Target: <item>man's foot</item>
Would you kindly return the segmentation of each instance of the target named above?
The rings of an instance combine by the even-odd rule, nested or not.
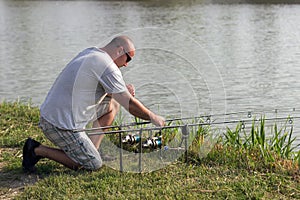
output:
[[[39,156],[36,156],[34,149],[39,146],[40,146],[40,143],[30,138],[28,138],[25,143],[23,149],[23,156],[22,167],[24,172],[28,172],[31,173],[36,171],[35,164],[43,157]]]

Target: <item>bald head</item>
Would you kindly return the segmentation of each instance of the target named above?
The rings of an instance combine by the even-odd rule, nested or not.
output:
[[[112,45],[117,47],[119,46],[128,47],[126,48],[133,47],[133,43],[131,39],[127,36],[118,36],[113,39],[111,41],[108,45]],[[128,50],[130,50],[129,48]]]
[[[123,66],[127,66],[127,63],[130,61],[125,61],[127,60],[131,60],[133,57],[135,53],[135,48],[133,43],[131,39],[127,36],[121,35],[123,36],[118,36],[112,39],[105,47],[101,48],[103,50],[107,52],[111,57],[114,61],[117,66],[119,67]],[[131,58],[129,59],[127,58],[128,55]],[[124,58],[125,55],[125,60],[123,58]]]

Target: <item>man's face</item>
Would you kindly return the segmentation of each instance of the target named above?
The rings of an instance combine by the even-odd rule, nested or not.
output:
[[[125,67],[127,67],[128,63],[131,61],[135,54],[135,50],[130,50],[132,51],[125,49],[127,48],[121,47],[121,49],[119,55],[115,61],[115,64],[120,68],[124,66]]]

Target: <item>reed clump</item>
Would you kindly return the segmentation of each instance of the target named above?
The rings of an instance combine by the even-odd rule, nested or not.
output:
[[[265,125],[265,118],[261,116],[260,120],[253,119],[252,125],[250,130],[246,131],[242,122],[238,124],[235,129],[227,129],[225,133],[219,137],[218,141],[208,156],[202,159],[197,159],[197,152],[193,152],[190,156],[193,158],[194,163],[213,163],[214,165],[219,164],[227,164],[233,167],[244,168],[250,170],[256,170],[268,172],[280,171],[291,174],[299,174],[300,158],[300,152],[299,148],[300,144],[294,144],[296,137],[293,137],[293,126],[288,130],[286,125],[287,121],[280,129],[276,123],[269,130]]]

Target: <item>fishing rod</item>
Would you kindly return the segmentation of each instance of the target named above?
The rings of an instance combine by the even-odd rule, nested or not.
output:
[[[216,117],[221,116],[241,114],[246,114],[247,112],[247,117],[250,118],[256,113],[252,111],[241,111],[239,112],[235,112],[220,114],[211,114],[201,115],[197,117],[187,117],[168,119],[164,121],[167,122],[179,121],[190,120],[194,120],[206,118],[206,121],[210,123],[211,119]],[[99,127],[85,129],[76,129],[72,131],[77,132],[81,132],[83,131],[88,132],[92,132],[105,129],[117,129],[119,130],[126,127],[138,126],[143,125],[149,124],[152,122],[150,121],[144,121],[140,122],[135,122],[127,124],[115,125]],[[275,109],[275,113],[278,113],[278,109]],[[293,108],[293,112],[294,111],[297,109]],[[226,122],[222,122],[225,124],[226,124]]]
[[[140,122],[135,122],[127,124],[116,125],[108,126],[98,127],[86,129],[76,129],[72,131],[75,132],[80,132],[84,131],[89,132],[95,131],[103,129],[118,129],[120,130],[121,128],[135,126],[150,124],[152,122],[150,121],[144,121]],[[193,117],[186,117],[180,118],[168,119],[164,121],[166,122],[170,122],[183,120],[203,118],[209,118],[212,116],[210,115],[201,115],[203,116]]]
[[[271,118],[255,119],[239,120],[223,121],[219,122],[215,121],[211,122],[203,122],[188,124],[190,123],[178,125],[169,125],[161,127],[147,127],[141,128],[127,129],[123,129],[108,131],[99,131],[101,132],[97,131],[102,129],[86,129],[93,132],[88,134],[90,135],[94,135],[109,134],[115,134],[120,133],[118,134],[130,132],[150,131],[154,131],[156,130],[161,131],[165,129],[180,128],[187,127],[204,126],[208,126],[224,124],[233,124],[240,123],[245,125],[245,123],[251,122],[255,121],[255,122],[263,120],[268,121],[283,120],[287,120],[291,124],[293,123],[294,119],[300,119],[300,116],[296,116],[292,117],[281,117]]]

